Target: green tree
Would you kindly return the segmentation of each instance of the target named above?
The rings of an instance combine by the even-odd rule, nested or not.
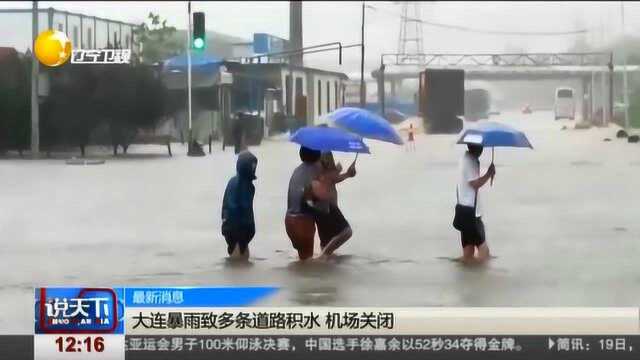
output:
[[[133,124],[129,124],[129,116],[133,111],[132,107],[134,106],[132,99],[135,95],[134,79],[131,78],[129,70],[132,66],[124,65],[115,65],[101,66],[98,83],[95,95],[96,105],[96,111],[100,113],[108,126],[111,143],[113,147],[113,154],[117,156],[117,146],[130,143],[135,133]]]
[[[176,55],[183,51],[185,47],[184,42],[177,39],[175,35],[176,31],[175,27],[167,25],[167,20],[161,20],[159,15],[153,13],[149,13],[148,18],[148,23],[142,23],[138,28],[134,30],[134,34],[137,40],[142,46],[142,62],[148,64],[152,64]]]
[[[51,81],[50,95],[43,105],[44,114],[41,128],[44,136],[52,138],[42,141],[49,146],[58,145],[66,147],[79,147],[83,157],[86,147],[89,143],[90,134],[99,124],[98,114],[94,111],[95,93],[98,79],[96,73],[97,67],[93,65],[86,65],[68,64],[60,68],[48,69]]]
[[[103,67],[100,76],[95,94],[96,110],[103,115],[108,127],[114,155],[117,155],[117,149],[120,145],[126,153],[128,147],[134,140],[140,129],[150,129],[155,127],[158,121],[168,110],[165,105],[167,98],[167,91],[162,82],[151,67],[144,65],[120,65]]]
[[[0,151],[5,151],[11,149],[18,150],[20,153],[30,145],[30,60],[21,59],[16,56],[11,56],[0,65],[2,72],[0,79]]]

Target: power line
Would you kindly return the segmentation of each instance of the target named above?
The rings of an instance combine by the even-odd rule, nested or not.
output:
[[[380,10],[407,20],[421,23],[429,26],[443,28],[451,30],[491,35],[500,35],[523,36],[553,36],[576,35],[582,35],[591,31],[590,29],[583,29],[567,31],[541,32],[506,31],[492,30],[480,29],[457,25],[447,24],[413,18],[406,17],[403,15],[389,10],[367,5],[368,8],[375,10]]]

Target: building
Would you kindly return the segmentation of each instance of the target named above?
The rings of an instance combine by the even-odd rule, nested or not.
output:
[[[273,35],[265,33],[254,33],[253,37],[253,41],[245,41],[237,42],[232,44],[232,57],[233,61],[243,62],[265,62],[270,63],[275,62],[279,63],[288,62],[288,57],[267,57],[266,61],[257,61],[253,58],[259,55],[284,53],[283,52],[289,51],[290,46],[289,41]]]
[[[226,59],[235,57],[235,44],[244,43],[252,44],[250,41],[243,38],[229,35],[210,30],[206,32],[205,40],[206,42],[205,51],[206,53],[222,59]],[[173,35],[175,39],[182,40],[186,40],[187,36],[187,30],[178,29]]]
[[[211,67],[209,71],[192,71],[193,82],[192,113],[194,133],[199,140],[203,140],[211,133],[223,134],[237,112],[248,112],[258,116],[264,120],[265,133],[270,133],[276,117],[286,118],[287,128],[295,128],[308,125],[315,125],[325,122],[323,116],[343,105],[345,85],[348,80],[347,76],[342,73],[278,63],[251,64],[223,61],[216,67]],[[175,72],[165,71],[163,77],[170,89],[178,96],[182,97],[186,91],[186,81],[184,71]],[[185,113],[176,114],[175,129],[184,128],[186,122]]]
[[[64,32],[71,41],[74,49],[99,49],[116,47],[131,50],[133,55],[139,55],[141,49],[134,39],[134,29],[140,25],[130,23],[51,8],[38,9],[38,32],[53,29]],[[31,26],[32,22],[32,9],[0,9],[0,32],[4,35],[0,40],[0,46],[14,47],[17,51],[24,52],[31,48],[32,38]]]
[[[279,112],[295,118],[306,125],[314,125],[321,121],[322,116],[342,106],[343,100],[344,85],[348,79],[346,75],[342,73],[298,66],[292,66],[282,63],[254,64],[244,64],[228,62],[224,64],[233,77],[233,109],[244,109],[261,113],[265,111],[265,99],[272,99],[274,103],[274,112]],[[268,93],[275,94],[271,97]]]

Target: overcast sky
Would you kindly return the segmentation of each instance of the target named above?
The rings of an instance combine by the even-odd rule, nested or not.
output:
[[[594,29],[586,38],[598,45],[603,37],[620,35],[620,2],[422,2],[420,15],[423,20],[485,30],[531,32],[572,31],[579,27]],[[192,2],[193,11],[206,11],[206,29],[251,39],[254,32],[266,32],[288,39],[288,2]],[[562,36],[513,36],[480,34],[423,25],[424,51],[432,52],[476,53],[523,49],[533,52],[550,52],[565,51],[576,39],[576,35]],[[327,42],[340,41],[344,44],[358,43],[360,39],[361,2],[303,2],[304,45],[309,46]],[[50,7],[136,23],[143,22],[150,11],[158,13],[170,23],[178,28],[187,28],[186,2],[147,1],[143,2],[44,2],[39,2],[39,7]],[[397,52],[401,6],[393,2],[367,2],[373,9],[367,7],[365,38],[367,72],[379,65],[381,52]],[[359,48],[345,50],[343,66],[338,67],[336,54],[314,54],[305,57],[305,64],[349,73],[359,71]],[[625,5],[625,20],[627,33],[640,33],[640,3],[628,1]],[[32,6],[30,1],[9,1],[0,3],[0,8],[23,8]],[[26,24],[26,31],[30,31],[30,25]],[[605,30],[601,32],[601,24]]]

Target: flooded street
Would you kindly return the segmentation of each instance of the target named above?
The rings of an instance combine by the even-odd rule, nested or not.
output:
[[[105,165],[71,166],[60,160],[0,161],[2,200],[0,226],[3,236],[0,245],[0,334],[32,333],[34,286],[196,286],[273,285],[282,289],[264,305],[395,306],[637,306],[640,295],[640,146],[615,138],[616,127],[573,130],[574,122],[554,121],[551,112],[535,112],[530,115],[509,112],[493,118],[524,130],[535,149],[496,149],[497,173],[493,187],[482,188],[488,242],[496,258],[482,268],[469,268],[448,260],[461,254],[459,235],[451,226],[459,159],[465,148],[455,144],[455,135],[418,135],[415,153],[394,145],[368,140],[372,154],[358,158],[356,177],[339,185],[341,210],[354,229],[354,237],[344,246],[334,264],[299,266],[283,225],[288,180],[298,161],[298,147],[284,140],[268,140],[250,150],[258,157],[255,206],[257,234],[251,245],[252,265],[234,267],[226,261],[226,244],[220,234],[220,209],[226,182],[235,172],[235,156],[231,147],[222,153],[219,143],[206,158],[187,158],[184,147],[176,145],[173,158],[166,157],[163,146],[131,146],[129,157],[114,160],[108,157]],[[486,148],[481,160],[484,169],[491,161],[491,150]],[[345,166],[352,160],[353,154],[336,154]]]

